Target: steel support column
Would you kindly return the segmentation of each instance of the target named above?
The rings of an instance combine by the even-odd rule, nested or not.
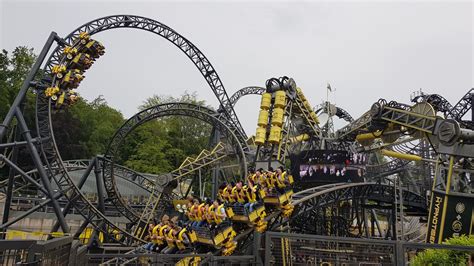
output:
[[[99,160],[96,158],[92,158],[88,166],[78,183],[78,188],[81,189],[85,183],[94,166],[95,166],[95,162]],[[75,201],[74,200],[72,201],[68,201],[67,205],[64,207],[63,211],[63,215],[66,216],[74,205]],[[51,232],[55,232],[59,229],[60,223],[59,225],[59,221],[56,221],[51,230]],[[74,198],[76,199],[79,197],[77,196]]]
[[[43,62],[46,56],[54,41],[60,39],[55,32],[51,32],[51,33],[41,51],[35,63],[29,72],[23,83],[21,88],[14,101],[11,107],[5,117],[3,122],[0,125],[0,140],[2,140],[6,132],[6,130],[11,122],[14,116],[16,111],[17,111],[15,107],[18,107],[23,102],[25,97],[32,82]]]
[[[13,167],[9,167],[9,173],[7,189],[2,220],[2,224],[4,224],[8,222],[11,204],[11,202],[13,194],[13,189],[15,174],[14,168]],[[12,164],[17,164],[18,154],[19,147],[13,146],[12,157],[11,156],[12,162]],[[17,126],[15,126],[14,131],[14,138],[13,142],[16,142],[20,137],[19,131]],[[2,235],[1,233],[0,239],[5,239],[6,235],[7,227],[1,229]]]
[[[46,191],[46,195],[51,198],[51,204],[57,217],[62,229],[64,233],[69,233],[69,228],[61,211],[61,209],[57,201],[53,197],[53,190],[51,186],[50,180],[49,180],[41,160],[39,156],[38,151],[32,141],[33,141],[31,134],[29,130],[19,107],[17,107],[15,114],[17,118],[20,127],[22,131],[23,138],[28,142],[27,146],[29,150],[35,165],[38,170],[38,173],[42,181],[44,187]]]
[[[217,198],[217,193],[219,184],[219,178],[218,180],[219,175],[219,171],[218,166],[217,166],[213,168],[211,175],[212,179],[212,183],[211,198]],[[215,127],[213,127],[212,132],[210,143],[209,147],[213,147],[219,143],[220,135],[220,134],[219,130]]]

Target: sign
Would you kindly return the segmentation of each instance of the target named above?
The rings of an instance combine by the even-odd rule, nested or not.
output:
[[[474,233],[474,197],[467,195],[447,195],[441,191],[435,190],[432,194],[430,208],[430,213],[428,222],[427,243],[440,243],[449,238],[462,235],[469,235]]]

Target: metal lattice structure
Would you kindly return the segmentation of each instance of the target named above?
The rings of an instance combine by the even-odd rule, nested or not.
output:
[[[65,218],[72,209],[85,219],[73,236],[77,238],[88,226],[94,229],[91,243],[101,234],[107,242],[117,242],[122,245],[139,246],[144,243],[144,232],[152,219],[164,213],[173,199],[181,198],[186,194],[175,192],[182,178],[202,169],[214,167],[213,178],[217,175],[222,160],[233,156],[242,177],[246,175],[248,161],[285,164],[290,155],[306,148],[320,150],[331,148],[354,152],[374,153],[380,150],[393,157],[387,161],[366,165],[365,182],[329,184],[296,192],[290,200],[294,210],[292,215],[285,215],[282,209],[270,208],[268,215],[261,219],[269,224],[270,229],[322,235],[349,236],[363,238],[397,238],[397,234],[410,235],[414,232],[403,233],[405,215],[426,216],[429,208],[420,188],[412,192],[406,184],[401,185],[401,175],[421,172],[436,191],[445,193],[445,200],[452,189],[459,193],[474,191],[467,183],[461,188],[451,184],[453,172],[459,175],[474,174],[472,146],[474,142],[473,121],[462,120],[472,108],[474,97],[472,88],[454,107],[439,94],[419,95],[412,99],[414,106],[380,99],[371,109],[356,120],[344,109],[336,107],[335,115],[349,124],[333,133],[324,135],[315,112],[293,79],[286,77],[268,79],[266,88],[254,86],[243,88],[229,97],[215,69],[204,55],[195,45],[168,26],[153,19],[130,15],[116,15],[97,19],[83,25],[62,39],[52,32],[0,127],[0,149],[12,149],[0,155],[1,164],[10,167],[9,179],[0,183],[0,191],[4,192],[6,201],[3,221],[0,228],[4,231],[11,225],[47,205],[51,206],[57,219],[51,231],[71,232]],[[52,123],[53,110],[59,106],[51,93],[64,79],[62,69],[70,59],[67,54],[73,49],[93,50],[88,46],[99,43],[89,37],[104,31],[123,28],[131,28],[150,32],[171,42],[187,56],[197,68],[219,101],[217,111],[208,107],[182,102],[160,104],[141,111],[126,121],[115,133],[104,156],[98,156],[91,160],[63,161],[56,144]],[[177,169],[165,175],[155,176],[140,173],[119,165],[120,147],[131,132],[144,123],[171,116],[179,116],[193,118],[210,124],[213,128],[211,149],[205,150],[195,158],[189,158]],[[263,95],[270,94],[265,127],[265,138],[256,148],[248,144],[248,139],[233,108],[238,100],[247,95]],[[304,249],[302,242],[310,243],[322,254],[335,253],[331,246],[307,236],[303,241],[289,240],[284,235],[275,237],[281,241],[272,247],[282,251],[282,257],[266,258],[268,262],[289,262],[293,260],[292,250]],[[8,220],[14,192],[31,187],[36,191],[38,204],[14,219]],[[117,177],[132,183],[149,193],[148,202],[140,209],[128,204],[119,191]],[[252,226],[244,226],[238,229],[234,240],[241,250],[253,248],[253,254],[258,257],[261,236]],[[25,121],[23,110],[26,95],[31,88],[36,92],[36,129],[30,129]],[[26,171],[17,164],[19,146],[26,146],[35,165],[35,170]],[[92,170],[95,174],[98,198],[93,203],[81,190]],[[119,226],[107,215],[106,208],[126,218],[129,222],[126,228]],[[119,261],[126,263],[138,261],[132,255],[140,254],[144,249],[136,248]],[[393,245],[370,246],[379,253],[393,253]],[[281,108],[281,124],[273,124],[273,108]],[[378,216],[387,216],[388,230],[383,234]],[[275,140],[269,141],[272,126],[282,127]],[[77,170],[86,170],[78,182],[71,177],[70,173]],[[283,92],[283,104],[276,105],[277,92]],[[373,144],[367,145],[356,139],[364,135]],[[37,81],[38,72],[44,61],[43,77]],[[380,256],[380,263],[394,263],[389,258]],[[79,81],[83,78],[77,70],[66,75],[76,74]],[[407,158],[421,162],[415,165],[408,163]],[[57,45],[47,60],[47,55],[55,43]],[[401,223],[402,232],[398,232],[397,221]],[[342,240],[332,239],[339,247]],[[442,112],[445,117],[437,117],[436,112]],[[398,174],[398,185],[392,176]],[[104,53],[100,48],[96,55]],[[7,132],[10,136],[4,144]],[[53,189],[53,181],[58,189]]]
[[[233,153],[240,159],[241,167],[241,171],[244,172],[246,168],[246,161],[244,151],[239,138],[234,134],[238,133],[229,121],[224,119],[215,111],[209,108],[203,106],[187,103],[168,103],[151,107],[140,112],[129,119],[120,127],[112,138],[108,146],[105,156],[112,159],[118,156],[119,152],[119,148],[127,136],[137,127],[150,121],[160,118],[171,116],[181,116],[194,118],[210,124],[221,133],[222,138],[226,139],[233,149]],[[122,199],[116,185],[112,172],[108,170],[103,174],[106,191],[109,198],[114,199],[114,203],[118,208],[123,210],[124,215],[135,220],[141,216],[135,214]],[[163,186],[168,180],[155,180],[152,184]]]
[[[147,226],[154,217],[161,217],[165,212],[166,208],[170,206],[174,195],[172,195],[174,189],[179,188],[179,194],[174,198],[182,198],[188,196],[181,191],[181,184],[182,178],[194,172],[211,165],[225,158],[229,154],[222,143],[218,143],[211,151],[204,150],[195,158],[188,158],[176,169],[167,175],[167,182],[159,185],[157,183],[153,188],[154,193],[150,194],[144,209],[139,219],[145,223],[141,224],[138,224],[134,230],[134,234],[139,237],[142,238]]]

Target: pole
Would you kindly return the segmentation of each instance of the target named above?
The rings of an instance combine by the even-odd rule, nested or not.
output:
[[[30,86],[30,83],[34,78],[46,56],[54,41],[60,39],[55,32],[51,32],[46,42],[35,63],[29,72],[21,87],[19,92],[0,126],[0,141],[2,140],[6,132],[6,130],[11,122],[17,110],[16,109],[23,101]]]
[[[15,176],[15,172],[13,167],[9,167],[9,173],[7,189],[2,220],[2,224],[4,224],[8,222],[11,204],[13,193],[13,188]],[[12,155],[11,159],[13,164],[17,164],[18,154],[18,147],[14,146],[13,148]],[[15,126],[14,138],[14,142],[18,140],[19,140],[20,135],[17,126]],[[2,232],[0,239],[5,239],[6,235],[7,228],[2,228],[1,232]]]
[[[99,159],[95,158],[94,158],[90,161],[89,165],[86,170],[83,174],[77,185],[79,189],[81,189],[85,183],[91,172],[93,167],[95,166],[95,162]],[[79,194],[76,194],[66,205],[63,210],[63,215],[66,216],[74,205],[75,202],[79,196]],[[60,225],[58,221],[56,221],[51,230],[52,232],[56,232],[59,228]]]
[[[215,199],[216,198],[217,198],[218,185],[219,170],[217,165],[211,172],[212,182],[211,198]],[[216,146],[219,141],[220,137],[220,133],[219,130],[215,127],[213,127],[212,134],[210,142],[210,147],[212,147]]]
[[[94,167],[94,173],[96,178],[96,182],[98,197],[98,210],[104,214],[105,216],[105,205],[104,198],[105,200],[104,186],[101,169],[100,170],[100,165],[98,160],[95,160]],[[94,229],[94,234],[91,238],[91,240],[95,239],[99,244],[100,240],[100,231],[99,233],[97,229],[95,231]],[[105,232],[106,232],[105,224],[103,222],[100,224],[100,228]],[[107,236],[105,234],[104,236],[104,240],[105,242]],[[111,167],[113,167],[113,164],[111,164]],[[93,243],[92,241],[91,244]]]
[[[403,242],[404,240],[404,222],[403,205],[403,192],[401,176],[402,175],[398,174],[399,184],[399,194],[400,208],[399,213],[400,211],[401,234],[400,238]]]
[[[198,169],[199,181],[199,193],[201,200],[203,199],[202,184],[201,169]]]
[[[51,198],[51,204],[57,217],[62,229],[64,233],[69,233],[69,228],[61,211],[61,209],[57,201],[53,197],[53,191],[52,187],[38,153],[38,151],[32,141],[32,137],[21,112],[19,107],[16,107],[16,111],[15,114],[19,123],[19,125],[22,131],[23,138],[28,142],[27,146],[37,169],[41,179],[44,187],[47,193],[47,196]]]

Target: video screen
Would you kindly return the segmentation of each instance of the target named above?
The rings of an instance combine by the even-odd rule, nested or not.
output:
[[[313,150],[309,151],[305,151],[292,157],[292,171],[298,182],[323,183],[352,182],[363,182],[363,177],[365,173],[365,165],[367,161],[366,154],[352,153],[346,151],[330,150]]]

